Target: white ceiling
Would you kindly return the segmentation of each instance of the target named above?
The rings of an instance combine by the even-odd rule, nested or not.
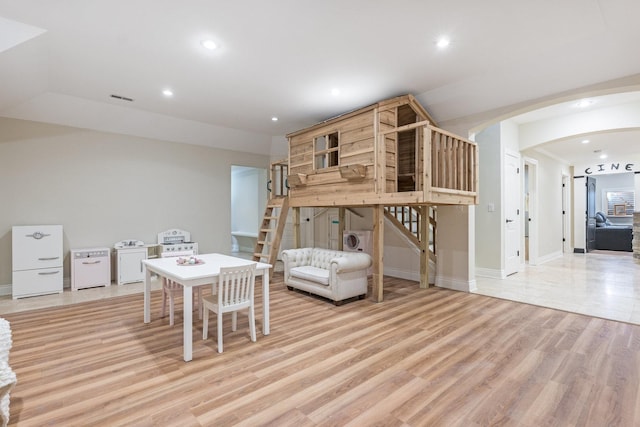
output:
[[[309,126],[327,118],[398,94],[413,93],[439,123],[471,116],[640,73],[637,43],[640,39],[640,2],[636,0],[577,0],[522,2],[507,0],[458,0],[454,1],[406,0],[375,2],[368,0],[291,0],[219,2],[199,0],[169,1],[135,0],[124,2],[101,0],[0,0],[0,116],[47,122],[177,141],[268,153],[272,138]],[[221,47],[208,52],[199,45],[203,38],[213,38]],[[450,48],[441,51],[434,45],[440,35],[450,36]],[[167,99],[161,93],[164,88],[172,88],[174,97]],[[132,98],[133,102],[110,98],[112,94]],[[340,88],[340,96],[331,95],[332,88]],[[255,147],[246,145],[247,138],[255,140]]]
[[[544,142],[536,146],[535,150],[569,164],[578,165],[606,163],[610,161],[617,162],[629,160],[636,156],[640,155],[640,129],[619,128],[619,129],[582,133]],[[586,98],[559,103],[515,116],[509,119],[521,126],[532,124],[549,122],[579,114],[584,114],[591,118],[596,117],[603,117],[611,112],[630,111],[640,111],[640,91],[627,92]],[[579,106],[582,101],[590,102],[588,106]]]

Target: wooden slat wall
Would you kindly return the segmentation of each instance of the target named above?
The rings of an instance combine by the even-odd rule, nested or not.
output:
[[[374,191],[374,170],[373,166],[375,162],[374,149],[374,110],[369,110],[359,114],[350,116],[341,122],[328,124],[327,126],[315,127],[308,132],[297,134],[290,138],[290,174],[302,173],[307,175],[306,185],[297,186],[291,190],[290,194],[298,199],[307,200],[311,206],[316,195],[320,193],[325,194],[339,194]],[[315,137],[328,134],[333,132],[339,132],[340,138],[340,165],[362,164],[367,167],[364,179],[350,180],[341,177],[338,166],[319,170],[313,170],[313,141]]]
[[[424,164],[422,160],[424,157],[424,151],[425,141],[424,137],[425,133],[424,128],[418,128],[415,135],[416,141],[416,183],[415,187],[417,191],[424,190],[423,183]]]
[[[386,162],[385,169],[385,192],[392,193],[397,191],[397,154],[396,150],[397,144],[397,134],[387,134],[384,138],[384,146]],[[379,112],[379,131],[383,132],[397,127],[397,108],[393,107]]]
[[[439,129],[429,126],[431,132],[432,186],[439,188],[453,190],[461,192],[477,193],[477,145],[474,143],[451,134]]]
[[[313,172],[313,142],[307,138],[299,137],[294,137],[289,140],[289,159],[290,173],[302,173],[307,174]]]

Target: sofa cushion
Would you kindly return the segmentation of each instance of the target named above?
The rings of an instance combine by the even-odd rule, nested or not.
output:
[[[290,276],[297,278],[312,281],[324,285],[329,285],[330,270],[329,270],[311,266],[298,266],[300,267],[295,267],[290,270]]]
[[[607,227],[612,225],[612,223],[611,222],[603,212],[597,212],[595,216],[596,222],[596,227]]]
[[[311,259],[311,265],[318,268],[325,269],[330,269],[330,261],[334,258],[341,257],[345,254],[343,252],[335,250],[314,248],[312,252]]]

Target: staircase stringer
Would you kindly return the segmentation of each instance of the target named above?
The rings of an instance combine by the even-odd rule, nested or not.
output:
[[[414,207],[404,206],[394,207],[395,216],[389,207],[385,207],[384,214],[391,224],[395,226],[416,248],[421,249],[420,233],[420,224],[422,224],[423,216],[420,209]],[[435,206],[424,206],[429,210],[430,214],[427,219],[430,232],[429,241],[426,246],[429,248],[429,258],[432,262],[436,262],[436,250],[435,240],[437,224],[435,216],[436,212]],[[409,210],[417,218],[411,218],[407,223],[403,223],[398,217],[398,208]]]
[[[259,262],[266,262],[274,266],[276,262],[279,249],[287,218],[289,204],[288,197],[276,197],[268,201],[258,235],[253,256],[253,260]],[[273,273],[273,267],[270,271],[270,275]]]

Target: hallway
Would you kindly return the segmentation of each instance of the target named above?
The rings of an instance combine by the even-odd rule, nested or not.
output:
[[[597,251],[586,254],[577,254],[567,253],[562,257],[537,266],[526,265],[525,269],[502,280],[476,276],[477,289],[474,293],[489,296],[608,319],[640,324],[640,264],[636,264],[630,252]]]

